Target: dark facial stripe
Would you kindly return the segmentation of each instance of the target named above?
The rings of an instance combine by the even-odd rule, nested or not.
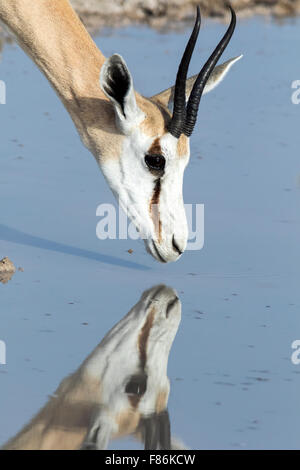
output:
[[[161,187],[161,183],[160,179],[157,179],[155,183],[154,191],[151,199],[150,206],[150,212],[153,223],[154,224],[155,232],[159,241],[161,240],[161,223],[159,211],[159,202]]]
[[[160,179],[158,179],[155,181],[155,185],[153,195],[151,201],[151,205],[158,205],[159,201],[161,187],[161,183]]]
[[[155,313],[155,307],[152,307],[140,332],[138,339],[138,345],[140,365],[140,369],[144,375],[145,374],[144,370],[146,365],[147,357],[147,344],[150,332],[154,321]],[[128,396],[129,401],[132,407],[132,408],[136,409],[142,397],[146,390],[141,394],[133,394]],[[145,376],[147,380],[147,376],[145,375]]]
[[[140,364],[142,369],[144,370],[146,364],[147,354],[147,344],[151,328],[152,327],[155,315],[155,308],[153,307],[148,315],[146,320],[143,326],[138,339],[138,343],[140,358]]]
[[[159,138],[156,138],[149,149],[148,152],[150,155],[162,155],[162,151],[160,143]]]

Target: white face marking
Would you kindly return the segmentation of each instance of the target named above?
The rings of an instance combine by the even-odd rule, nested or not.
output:
[[[155,139],[147,136],[138,127],[125,137],[121,157],[117,160],[107,160],[102,165],[102,170],[122,208],[134,223],[145,243],[147,249],[158,261],[165,262],[177,260],[186,247],[188,231],[182,192],[184,170],[188,162],[189,155],[178,156],[177,149],[178,140],[169,134],[165,134],[160,140],[161,153],[165,160],[165,167],[162,173],[150,171],[145,161],[145,157]]]
[[[157,116],[157,136],[151,138],[143,132],[143,120],[148,118],[147,113],[147,105],[143,111],[138,106],[134,90],[132,78],[123,58],[116,54],[105,62],[101,70],[100,83],[103,90],[110,100],[114,108],[116,117],[116,126],[124,140],[121,154],[113,161],[108,158],[101,164],[101,168],[121,206],[135,224],[145,242],[147,251],[155,258],[162,262],[176,261],[184,250],[187,244],[188,230],[182,195],[183,173],[189,159],[189,146],[187,142],[187,155],[178,155],[178,140],[169,133],[163,134],[161,125],[159,131],[159,121],[161,110],[157,109],[157,115],[151,115],[152,136],[155,136],[155,120]],[[218,66],[211,75],[205,87],[204,93],[209,92],[220,83],[234,63],[242,57],[238,56]],[[156,140],[158,144],[153,146],[165,160],[165,168],[162,174],[152,174],[145,162],[145,157]],[[168,94],[166,90],[151,99],[152,107],[155,101],[166,107],[172,107],[173,93]],[[187,99],[195,81],[196,75],[187,80]]]
[[[105,337],[100,344],[85,362],[83,373],[99,381],[101,385],[101,405],[98,412],[95,416],[86,438],[87,443],[96,429],[100,429],[97,439],[100,447],[107,444],[108,440],[119,432],[119,417],[131,411],[138,413],[140,417],[155,413],[158,396],[162,392],[165,399],[164,407],[166,407],[169,393],[169,380],[167,376],[167,365],[169,353],[181,319],[181,304],[175,291],[171,288],[161,285],[144,292],[140,300],[132,309]],[[126,389],[132,378],[139,375],[146,377],[145,388],[141,394],[137,394],[135,401],[130,400],[136,392]]]
[[[122,153],[100,161],[101,168],[108,182],[120,205],[133,222],[138,230],[140,237],[144,239],[147,251],[159,261],[166,262],[177,260],[186,247],[188,231],[182,193],[183,173],[189,158],[189,149],[187,155],[178,155],[178,139],[167,133],[161,136],[163,126],[162,111],[152,103],[148,103],[153,114],[151,126],[155,128],[155,117],[157,112],[158,126],[160,130],[155,137],[151,137],[144,132],[142,123],[147,117],[137,104],[132,78],[124,60],[121,56],[114,54],[111,58],[107,59],[102,68],[100,76],[100,86],[112,103],[115,113],[117,130],[123,137]],[[160,155],[165,165],[161,171],[149,167],[149,160],[145,161],[145,157],[151,155]]]

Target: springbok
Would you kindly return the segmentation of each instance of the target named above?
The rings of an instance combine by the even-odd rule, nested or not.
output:
[[[139,301],[124,318],[115,325],[106,335],[101,342],[74,373],[63,380],[54,394],[47,403],[25,427],[2,448],[7,449],[105,449],[111,439],[120,438],[129,435],[133,435],[144,443],[146,449],[167,449],[178,447],[177,440],[171,439],[169,418],[167,405],[170,387],[167,371],[168,356],[181,319],[181,304],[174,289],[160,285],[144,292]]]
[[[132,220],[144,241],[148,252],[159,262],[176,261],[186,248],[188,230],[182,195],[183,174],[190,155],[189,140],[195,125],[201,96],[215,87],[224,77],[230,68],[241,56],[231,59],[219,66],[214,67],[228,44],[235,29],[236,15],[230,6],[231,22],[225,34],[201,70],[199,74],[187,79],[188,68],[200,28],[200,11],[198,6],[195,25],[179,66],[175,86],[147,99],[135,91],[131,74],[123,58],[116,53],[107,59],[97,47],[73,10],[68,0],[0,0],[0,18],[14,34],[19,44],[45,75],[57,93],[73,120],[83,142],[95,157],[109,185],[121,206]]]

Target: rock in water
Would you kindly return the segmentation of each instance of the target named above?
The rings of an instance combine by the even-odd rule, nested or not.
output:
[[[6,283],[10,280],[14,273],[15,273],[16,269],[14,265],[11,260],[7,257],[6,257],[1,260],[0,261],[0,282],[5,283]]]

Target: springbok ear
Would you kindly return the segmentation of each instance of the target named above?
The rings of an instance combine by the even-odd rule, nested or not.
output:
[[[126,133],[130,131],[134,126],[139,124],[144,117],[142,112],[137,105],[135,95],[132,78],[130,73],[124,60],[120,55],[115,54],[106,60],[102,67],[100,74],[100,85],[103,91],[110,100],[114,108],[119,126],[121,131]]]
[[[237,56],[239,57],[232,58],[220,65],[215,67],[207,82],[203,92],[204,95],[209,92],[217,86],[224,78],[234,63],[243,57],[243,55]],[[166,106],[172,111],[173,106],[174,92],[174,87],[172,87],[152,97],[154,99],[160,102]],[[188,100],[190,94],[198,74],[197,74],[187,79],[186,84],[186,100]]]
[[[234,58],[232,58],[217,67],[216,66],[207,82],[203,92],[203,94],[205,94],[209,92],[219,85],[219,84],[224,78],[234,63],[241,59],[244,56],[242,55],[239,56]],[[197,75],[193,77],[193,81],[190,87],[190,89],[189,94],[190,92],[193,84],[197,77]]]

